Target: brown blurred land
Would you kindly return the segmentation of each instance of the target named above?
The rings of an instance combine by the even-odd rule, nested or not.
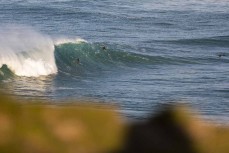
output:
[[[122,117],[111,107],[107,106],[102,106],[98,107],[94,105],[73,104],[55,105],[45,104],[40,102],[36,103],[22,103],[1,94],[0,95],[0,153],[229,153],[229,128],[225,126],[220,126],[212,124],[206,123],[192,116],[186,108],[182,106],[167,106],[160,109],[157,114],[145,121],[139,122],[124,122]]]

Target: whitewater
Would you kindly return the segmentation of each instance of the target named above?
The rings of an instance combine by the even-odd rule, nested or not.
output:
[[[34,77],[42,75],[47,75],[52,74],[58,72],[55,64],[54,55],[54,45],[52,39],[47,36],[41,34],[27,27],[22,28],[18,27],[1,27],[0,34],[1,32],[0,41],[0,63],[1,67],[4,64],[8,66],[10,70],[14,72],[17,76],[28,76],[26,77],[34,76]]]

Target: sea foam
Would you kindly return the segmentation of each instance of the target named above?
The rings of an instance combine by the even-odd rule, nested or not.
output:
[[[56,45],[59,45],[69,43],[79,44],[80,43],[88,43],[85,39],[79,38],[66,38],[62,37],[64,38],[59,38],[54,41],[55,46]]]
[[[55,63],[54,54],[54,44],[52,40],[49,36],[42,34],[36,31],[29,27],[23,26],[1,26],[0,31],[0,66],[6,64],[8,68],[18,76],[37,77],[41,75],[47,75],[52,74],[57,72],[57,68]]]

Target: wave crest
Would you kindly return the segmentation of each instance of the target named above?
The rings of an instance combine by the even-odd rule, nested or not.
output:
[[[61,38],[60,40],[60,38],[54,41],[55,46],[56,45],[60,45],[68,43],[73,43],[78,44],[83,42],[84,43],[88,43],[85,39],[79,38],[72,39],[68,38]]]

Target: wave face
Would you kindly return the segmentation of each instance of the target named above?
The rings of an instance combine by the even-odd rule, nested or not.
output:
[[[52,74],[57,72],[57,68],[55,63],[54,54],[54,47],[52,39],[45,35],[43,35],[35,31],[28,27],[15,27],[12,26],[8,27],[1,27],[0,34],[1,32],[0,39],[0,67],[6,65],[14,73],[19,76],[36,77],[42,75],[47,75]]]
[[[62,43],[55,45],[55,57],[57,66],[59,72],[63,72],[72,74],[79,73],[90,72],[95,73],[101,70],[109,71],[116,68],[120,69],[121,68],[128,68],[132,67],[135,68],[139,66],[147,67],[151,68],[155,65],[170,65],[189,64],[193,64],[197,63],[197,59],[191,57],[189,58],[184,58],[173,56],[156,56],[140,54],[127,51],[130,47],[126,46],[119,46],[107,44],[95,43],[89,43],[85,41],[80,40],[75,42],[71,41],[68,42],[64,41]]]
[[[97,72],[101,70],[109,70],[117,68],[134,67],[140,65],[148,65],[165,63],[172,62],[166,58],[160,57],[156,57],[134,53],[124,51],[119,49],[115,46],[106,44],[106,45],[98,43],[89,43],[84,41],[80,41],[74,43],[72,42],[55,45],[55,58],[59,73],[60,72],[72,73]]]

